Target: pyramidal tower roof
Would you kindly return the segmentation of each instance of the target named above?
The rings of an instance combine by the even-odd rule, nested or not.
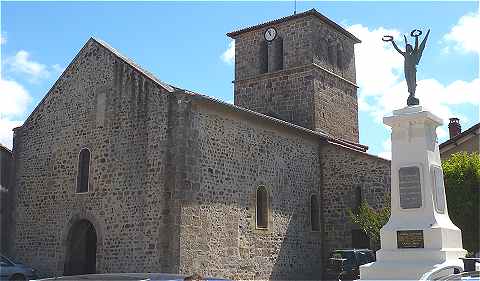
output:
[[[227,33],[226,35],[234,39],[237,36],[243,33],[259,29],[270,25],[277,24],[288,21],[294,19],[310,16],[313,16],[320,19],[323,22],[329,25],[341,33],[352,39],[356,43],[361,43],[361,40],[345,29],[316,10],[315,9],[311,9],[304,12],[284,17],[245,28],[235,31]]]

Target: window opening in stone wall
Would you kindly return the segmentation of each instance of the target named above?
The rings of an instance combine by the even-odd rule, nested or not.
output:
[[[283,61],[284,57],[283,46],[283,38],[279,37],[277,37],[272,43],[271,49],[273,53],[274,54],[270,57],[273,59],[272,66],[272,71],[276,71],[284,69],[283,68]]]
[[[88,148],[84,148],[80,151],[79,158],[78,170],[77,181],[77,187],[76,192],[79,193],[88,192],[89,180],[89,172],[90,156],[90,152]]]
[[[319,210],[318,199],[317,195],[312,195],[311,198],[310,206],[310,210],[311,214],[310,213],[311,223],[311,230],[314,231],[318,231],[320,230],[319,219]]]
[[[329,40],[328,47],[328,61],[333,67],[337,62],[337,55],[336,46],[333,40]]]
[[[354,208],[358,210],[359,209],[363,199],[362,190],[361,186],[357,186],[355,190],[355,204]]]
[[[337,65],[341,70],[344,66],[344,55],[343,46],[339,43],[337,46]]]
[[[265,187],[262,186],[257,189],[256,196],[256,222],[257,228],[267,228],[268,226],[268,195],[267,191]]]
[[[259,70],[260,74],[267,73],[268,71],[268,44],[266,41],[262,41],[260,44],[259,57]]]

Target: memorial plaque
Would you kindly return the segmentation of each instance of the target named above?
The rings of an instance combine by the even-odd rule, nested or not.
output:
[[[443,173],[441,168],[436,166],[432,166],[433,178],[433,194],[435,209],[440,213],[444,213],[445,211],[445,191],[443,177]]]
[[[415,166],[409,167],[403,167],[399,169],[399,184],[400,206],[401,208],[406,209],[420,208],[422,205],[421,184],[420,181],[420,171],[419,167]]]
[[[403,231],[397,231],[397,248],[424,248],[424,244],[423,231],[421,230],[405,230]]]

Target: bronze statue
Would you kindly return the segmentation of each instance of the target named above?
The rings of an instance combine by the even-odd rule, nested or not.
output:
[[[393,36],[387,35],[381,39],[385,42],[392,42],[393,46],[398,52],[404,56],[404,71],[407,84],[408,88],[409,96],[407,100],[407,106],[416,105],[420,104],[418,98],[415,98],[416,84],[416,67],[420,60],[428,38],[430,31],[429,29],[425,37],[419,46],[419,42],[418,38],[422,33],[422,31],[415,29],[410,32],[411,37],[415,37],[415,48],[412,47],[412,45],[408,44],[407,38],[404,34],[405,46],[405,52],[399,49],[393,39]]]

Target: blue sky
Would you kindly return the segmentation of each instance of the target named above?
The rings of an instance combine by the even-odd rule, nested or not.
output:
[[[291,14],[293,13],[293,1],[283,2],[21,2],[1,2],[1,31],[0,142],[11,147],[11,128],[22,123],[90,36],[102,39],[167,83],[206,94],[227,101],[233,101],[234,67],[230,57],[224,55],[232,45],[224,33]],[[363,43],[356,45],[357,78],[359,86],[359,102],[360,142],[370,146],[370,153],[389,157],[389,131],[381,122],[381,118],[393,109],[404,106],[407,94],[403,79],[402,57],[379,39],[385,34],[394,34],[401,46],[401,35],[415,28],[432,30],[417,75],[418,85],[417,90],[421,103],[445,120],[454,116],[461,117],[462,128],[466,129],[479,121],[480,83],[478,77],[480,44],[478,33],[480,22],[478,2],[297,2],[297,10],[302,11],[314,8],[354,33]],[[446,123],[438,132],[440,143],[448,138]]]

